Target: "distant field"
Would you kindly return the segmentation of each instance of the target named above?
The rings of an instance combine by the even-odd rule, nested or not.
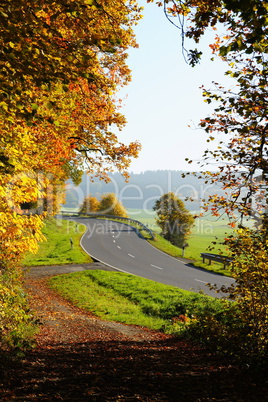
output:
[[[186,248],[184,257],[190,259],[197,261],[196,265],[200,267],[208,268],[207,264],[203,264],[200,255],[200,253],[209,251],[216,254],[221,252],[225,254],[227,251],[221,243],[223,243],[225,237],[233,231],[228,225],[228,221],[226,218],[217,220],[211,215],[207,215],[206,217],[198,218],[197,217],[196,222],[188,241],[189,247]],[[152,210],[146,210],[128,209],[129,217],[136,219],[147,225],[151,229],[157,233],[160,233],[160,229],[156,224],[155,218],[157,214]],[[221,264],[213,263],[211,268],[216,268],[216,271],[223,273],[222,266]],[[178,249],[176,257],[182,256],[182,250]]]
[[[157,232],[160,232],[160,230],[156,223],[155,219],[156,215],[155,211],[151,210],[132,209],[128,208],[127,210],[128,216],[129,218],[138,220],[142,222],[144,224],[148,225],[149,228]]]
[[[226,247],[222,245],[224,238],[231,234],[234,231],[228,225],[227,219],[219,221],[215,221],[212,216],[207,218],[197,218],[195,227],[193,228],[191,236],[189,238],[189,248],[187,249],[187,253],[189,258],[200,258],[200,253],[209,251],[209,249],[212,253],[227,252]]]

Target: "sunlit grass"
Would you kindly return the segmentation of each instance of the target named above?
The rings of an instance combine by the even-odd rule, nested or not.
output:
[[[183,329],[183,325],[179,319],[180,316],[185,317],[190,321],[201,315],[222,310],[223,306],[220,300],[208,296],[179,289],[175,287],[162,284],[146,279],[119,272],[111,272],[95,270],[93,271],[86,271],[53,277],[50,281],[51,287],[56,290],[63,296],[77,306],[93,313],[97,316],[105,320],[121,322],[126,324],[143,326],[151,329],[160,330],[169,333],[174,333]]]
[[[91,257],[84,252],[80,246],[80,240],[81,236],[86,229],[86,227],[63,220],[57,220],[53,218],[45,219],[45,225],[43,229],[43,233],[47,240],[39,244],[39,251],[35,254],[28,253],[24,258],[23,265],[27,266],[50,265],[54,265],[76,263],[83,263],[92,262]],[[72,240],[73,245],[70,244]]]

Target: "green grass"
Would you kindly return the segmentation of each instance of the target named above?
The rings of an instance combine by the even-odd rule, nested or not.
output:
[[[149,241],[151,245],[152,245],[162,251],[174,257],[178,258],[182,257],[182,250],[179,248],[173,245],[159,234],[155,233],[155,239]]]
[[[198,317],[206,315],[210,313],[222,311],[223,306],[221,301],[208,296],[187,291],[181,290],[175,287],[161,284],[150,280],[119,272],[111,272],[96,270],[79,272],[66,275],[61,275],[50,279],[50,286],[64,297],[79,307],[92,312],[97,316],[105,320],[121,322],[131,325],[137,325],[157,330],[162,330],[167,333],[175,333],[185,329],[185,325],[179,320],[179,316],[189,317],[189,321],[193,320]]]
[[[230,276],[231,272],[228,268],[224,269],[223,265],[213,261],[210,266],[208,263],[203,263],[200,254],[204,252],[208,252],[227,255],[227,250],[222,244],[225,238],[228,234],[232,233],[232,229],[228,225],[228,219],[223,219],[217,220],[213,217],[208,215],[207,217],[197,218],[192,233],[187,241],[190,246],[185,249],[184,256],[186,258],[192,260],[194,265],[220,274]],[[160,229],[156,224],[155,218],[156,214],[151,210],[146,211],[130,209],[128,211],[129,216],[141,221],[142,223],[146,224],[156,233],[155,240],[149,242],[155,247],[166,253],[178,258],[182,258],[182,250],[171,244],[160,236]]]
[[[92,258],[82,250],[80,246],[80,239],[86,228],[84,225],[76,225],[74,222],[62,220],[57,220],[53,218],[49,218],[45,220],[45,224],[43,229],[43,233],[48,241],[40,243],[38,252],[35,254],[28,253],[25,257],[23,263],[24,266],[53,265],[77,263],[83,263],[92,262]],[[70,238],[72,238],[73,244],[73,248],[71,247]]]
[[[217,253],[222,252],[226,254],[227,251],[225,246],[222,245],[224,238],[231,234],[234,231],[228,225],[228,221],[226,220],[216,221],[211,218],[198,218],[190,236],[188,241],[189,245],[189,248],[187,252],[191,258],[196,259],[200,257],[200,253],[208,251],[212,248],[211,253]]]
[[[228,252],[226,248],[223,244],[224,238],[233,231],[227,226],[227,223],[217,222],[209,222],[208,229],[210,230],[201,232],[195,228],[187,241],[189,246],[185,250],[184,257],[193,261],[193,265],[197,267],[203,268],[216,273],[229,276],[231,275],[230,269],[227,266],[225,270],[223,264],[215,262],[211,262],[211,265],[202,262],[201,253],[209,252],[219,254],[228,255]],[[182,249],[172,245],[158,234],[156,234],[155,240],[149,242],[157,248],[175,257],[180,258],[182,257]],[[203,221],[202,226],[207,222]]]

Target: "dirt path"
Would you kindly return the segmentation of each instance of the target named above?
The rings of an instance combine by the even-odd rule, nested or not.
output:
[[[251,372],[242,372],[228,361],[209,353],[205,350],[190,343],[179,341],[161,333],[116,323],[105,322],[73,306],[47,287],[47,280],[51,274],[73,270],[78,270],[78,266],[35,268],[27,276],[26,286],[29,292],[31,304],[42,322],[40,333],[37,337],[37,348],[26,355],[22,362],[6,367],[0,378],[0,401],[16,400],[21,401],[52,401],[56,400],[73,401],[218,401],[264,401],[267,395],[264,378]],[[83,266],[83,269],[100,268],[100,265]]]

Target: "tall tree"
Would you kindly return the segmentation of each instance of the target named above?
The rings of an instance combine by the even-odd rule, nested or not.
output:
[[[126,121],[119,111],[120,103],[117,99],[117,90],[130,81],[131,77],[126,61],[128,48],[136,45],[132,27],[140,19],[140,10],[135,0],[65,0],[58,2],[51,0],[21,0],[15,1],[3,0],[0,5],[0,68],[0,191],[0,287],[5,286],[6,298],[1,305],[6,306],[14,300],[20,300],[13,310],[21,303],[19,310],[23,305],[19,282],[20,275],[19,262],[25,250],[35,251],[41,238],[42,216],[21,214],[21,206],[46,201],[46,210],[53,213],[62,195],[62,185],[66,179],[71,177],[77,182],[86,163],[90,172],[106,179],[108,170],[119,169],[125,176],[132,157],[136,157],[141,146],[137,143],[121,144],[113,129],[121,130]],[[2,325],[0,317],[0,339],[2,329],[14,328],[12,322]],[[18,298],[9,297],[16,288]],[[18,322],[12,315],[15,328]]]
[[[67,0],[59,3],[49,0],[43,0],[38,3],[32,0],[20,0],[16,2],[5,0],[0,4],[0,44],[2,73],[0,77],[0,105],[1,109],[0,138],[0,165],[1,173],[0,184],[1,210],[0,221],[3,234],[0,250],[0,257],[7,252],[9,246],[20,248],[17,243],[21,240],[18,236],[11,237],[12,221],[16,232],[16,222],[28,220],[14,214],[23,203],[35,202],[39,198],[43,199],[44,194],[52,185],[69,177],[77,177],[86,160],[90,172],[107,178],[106,172],[115,167],[126,174],[131,158],[137,156],[140,146],[136,143],[126,145],[119,142],[111,127],[122,129],[125,123],[124,117],[118,113],[118,106],[115,99],[117,88],[130,80],[130,72],[126,64],[127,50],[129,46],[136,46],[132,27],[139,18],[139,9],[135,1],[94,1],[83,0],[74,2]],[[33,223],[36,218],[36,225],[32,236],[22,236],[24,244],[32,242],[33,246],[38,237],[40,226],[40,218],[31,217]],[[3,233],[8,233],[6,241]]]
[[[8,0],[2,0],[0,7],[0,19],[1,29],[0,40],[2,73],[0,90],[2,113],[19,115],[31,119],[31,115],[36,113],[36,107],[33,103],[37,98],[33,89],[37,88],[50,91],[55,82],[60,82],[67,91],[69,83],[76,83],[78,78],[84,78],[90,83],[95,83],[100,90],[109,85],[112,90],[118,83],[125,83],[130,79],[129,70],[125,63],[126,51],[129,46],[136,46],[132,29],[133,24],[139,19],[139,9],[135,1],[126,1],[82,0],[76,1],[66,0],[59,2],[51,0],[42,0],[38,2],[31,0],[19,0],[15,2]]]
[[[204,165],[212,159],[218,163],[218,172],[204,172],[207,181],[220,183],[225,191],[223,196],[216,194],[210,197],[207,207],[217,216],[226,212],[230,219],[230,223],[234,228],[239,222],[240,226],[226,242],[233,257],[232,269],[237,285],[226,290],[236,299],[240,313],[238,326],[241,333],[236,339],[242,338],[243,352],[268,356],[267,309],[262,307],[267,305],[267,251],[268,227],[267,223],[268,183],[268,126],[267,111],[268,95],[267,90],[268,78],[267,47],[268,29],[268,1],[247,0],[243,1],[223,0],[210,1],[206,0],[166,0],[163,5],[168,18],[178,17],[183,40],[187,37],[192,38],[197,42],[209,27],[216,29],[219,22],[225,32],[221,37],[216,36],[215,42],[210,45],[212,51],[228,63],[227,74],[237,81],[232,92],[216,84],[216,91],[203,89],[205,101],[218,103],[213,115],[202,119],[200,125],[209,135],[208,142],[215,140],[216,135],[220,133],[220,139],[213,151],[206,150],[204,154]],[[189,63],[194,65],[199,61],[201,53],[196,49],[188,53]],[[250,229],[246,227],[245,217],[254,219],[255,227]]]
[[[227,213],[232,227],[237,228],[232,236],[226,239],[226,243],[233,258],[232,269],[233,275],[236,281],[236,287],[226,289],[230,296],[236,299],[239,310],[241,323],[240,330],[243,335],[241,338],[248,355],[267,356],[268,350],[268,339],[267,324],[268,320],[267,305],[268,284],[267,257],[268,226],[267,222],[268,186],[268,121],[267,62],[258,63],[251,59],[246,62],[241,70],[242,62],[237,65],[237,70],[233,69],[227,72],[238,81],[235,92],[218,88],[218,92],[204,91],[205,98],[209,101],[217,101],[218,105],[213,115],[202,120],[200,125],[209,135],[209,141],[214,141],[217,134],[221,134],[221,141],[214,150],[205,152],[204,159],[206,163],[212,159],[218,163],[218,172],[205,172],[204,176],[213,183],[220,183],[225,195],[213,194],[206,205],[206,209],[210,209],[214,215],[218,216],[222,213]],[[255,224],[250,230],[248,219]]]
[[[212,159],[218,164],[219,168],[217,172],[209,172],[206,177],[213,182],[221,183],[222,187],[225,191],[225,196],[212,195],[209,200],[213,205],[213,211],[216,216],[222,211],[228,213],[232,223],[238,220],[241,225],[244,217],[250,217],[254,219],[257,225],[261,223],[267,207],[268,163],[268,120],[267,116],[268,108],[267,77],[265,73],[266,63],[259,65],[249,60],[241,70],[241,62],[238,70],[231,69],[226,73],[235,78],[237,83],[234,91],[222,89],[219,85],[215,84],[218,89],[214,92],[204,90],[203,95],[209,103],[213,101],[218,103],[213,115],[203,119],[200,123],[200,127],[204,129],[209,135],[208,142],[214,141],[220,133],[221,138],[214,150],[205,150],[204,159],[206,164]]]
[[[162,236],[173,244],[179,247],[185,247],[187,239],[190,233],[192,227],[194,223],[194,217],[190,213],[185,207],[183,201],[178,198],[174,193],[170,192],[161,196],[159,200],[157,200],[153,209],[157,212],[157,219],[156,221],[162,232]]]

